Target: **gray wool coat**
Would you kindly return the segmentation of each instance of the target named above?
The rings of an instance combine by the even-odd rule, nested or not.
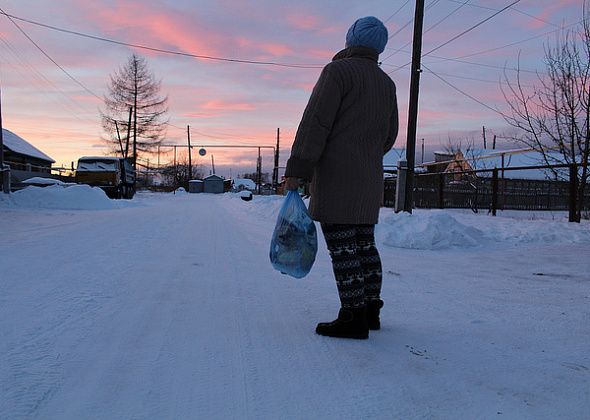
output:
[[[313,219],[322,223],[343,224],[377,224],[383,193],[383,156],[394,144],[398,131],[398,114],[395,83],[380,69],[377,61],[378,55],[375,50],[363,47],[350,47],[338,53],[330,64],[324,68],[314,88],[300,123],[287,165],[285,176],[302,178],[311,181],[311,197],[309,210]]]

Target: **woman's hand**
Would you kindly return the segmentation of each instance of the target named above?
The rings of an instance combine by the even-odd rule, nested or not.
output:
[[[286,190],[296,190],[299,188],[300,184],[299,178],[295,177],[288,177],[286,178],[285,179],[285,186]]]

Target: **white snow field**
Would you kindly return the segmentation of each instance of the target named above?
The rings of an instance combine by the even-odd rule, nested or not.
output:
[[[94,190],[27,189],[0,201],[0,419],[6,419],[487,419],[590,419],[590,223],[568,224],[560,214],[492,218],[459,211],[417,211],[410,216],[383,209],[377,234],[384,270],[382,329],[359,341],[321,337],[314,333],[316,322],[334,319],[340,304],[322,236],[315,266],[307,277],[298,281],[274,271],[269,261],[269,242],[282,198],[257,196],[249,203],[235,195],[175,194],[138,194],[134,200],[111,202]]]

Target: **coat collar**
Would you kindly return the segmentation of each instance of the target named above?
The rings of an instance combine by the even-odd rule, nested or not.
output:
[[[354,46],[343,49],[334,56],[332,61],[348,58],[354,58],[352,57],[361,58],[365,58],[377,62],[379,55],[377,51],[371,48],[360,46]]]

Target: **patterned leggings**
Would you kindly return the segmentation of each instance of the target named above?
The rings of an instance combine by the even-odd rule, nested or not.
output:
[[[380,298],[382,280],[382,267],[380,257],[375,244],[374,233],[374,225],[354,225],[328,224],[322,223],[321,226],[332,261],[334,273],[342,307],[347,308],[364,306],[367,300]]]

